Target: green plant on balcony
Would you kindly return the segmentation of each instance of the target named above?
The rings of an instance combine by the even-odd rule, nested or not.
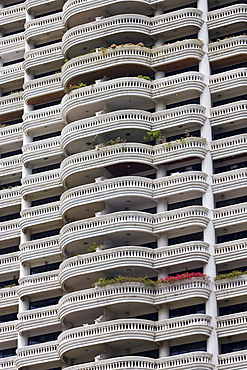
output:
[[[246,275],[247,273],[247,271],[233,270],[235,271],[229,272],[231,273],[226,273],[217,275],[214,279],[216,281],[226,279],[232,279],[237,278],[242,275]]]
[[[4,288],[11,288],[17,285],[15,284],[10,284],[3,287]]]
[[[126,283],[133,282],[142,283],[147,286],[154,287],[156,284],[156,282],[152,280],[147,277],[141,278],[143,277],[134,278],[134,277],[118,275],[119,276],[117,276],[113,278],[100,278],[92,285],[95,287],[104,287],[109,285],[113,285]]]
[[[146,135],[142,138],[146,141],[151,141],[155,140],[159,142],[157,143],[164,143],[164,136],[161,130],[158,130],[154,131],[148,131]]]
[[[122,143],[126,143],[128,141],[119,137],[118,137],[114,140],[110,140],[105,143],[104,146],[109,146]]]
[[[150,76],[139,75],[136,77],[141,78],[149,81],[153,81],[154,80],[149,77]]]
[[[97,242],[93,242],[90,246],[89,244],[88,250],[87,248],[88,253],[92,253],[98,251],[102,249],[102,245],[100,244],[95,243]]]
[[[67,91],[70,92],[76,89],[83,88],[81,87],[86,87],[86,84],[81,82],[80,82],[76,85],[72,85],[72,84],[68,86]]]

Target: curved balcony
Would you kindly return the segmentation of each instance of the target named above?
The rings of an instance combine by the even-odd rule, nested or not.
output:
[[[155,341],[159,341],[170,340],[176,338],[180,338],[198,334],[203,335],[210,336],[212,328],[210,325],[211,317],[207,315],[203,314],[193,314],[195,315],[190,315],[168,319],[157,322],[156,321]]]
[[[232,262],[232,261],[245,259],[247,250],[247,239],[241,239],[234,241],[215,245],[215,252],[214,257],[216,264],[220,264]]]
[[[62,36],[63,29],[64,29],[62,21],[62,13],[56,13],[54,16],[54,14],[43,17],[26,22],[26,29],[24,33],[26,41],[32,39],[36,41],[46,40],[47,34],[52,35],[56,38],[57,37]]]
[[[209,30],[210,30],[221,27],[227,26],[230,24],[241,22],[246,23],[247,21],[247,5],[245,4],[236,4],[238,5],[233,5],[223,8],[216,10],[210,11],[208,14],[207,22]]]
[[[22,170],[21,155],[17,155],[8,158],[0,159],[0,164],[1,176],[9,176],[13,174],[20,173]]]
[[[93,362],[85,364],[76,365],[67,367],[67,370],[116,370],[122,368],[128,370],[137,370],[141,369],[146,370],[152,370],[156,369],[160,370],[167,369],[174,370],[180,367],[184,370],[190,370],[199,366],[201,370],[211,370],[214,368],[211,362],[212,355],[208,353],[198,351],[196,352],[186,353],[182,355],[163,357],[159,359],[153,359],[145,357],[135,356],[131,356],[115,357],[111,359],[102,360],[96,364]]]
[[[17,325],[18,321],[13,321],[9,322],[1,323],[0,332],[0,339],[1,343],[2,343],[13,340],[17,340]]]
[[[87,172],[88,178],[91,172],[92,179],[102,175],[103,168],[112,165],[122,163],[141,163],[151,167],[161,164],[192,157],[204,158],[207,151],[204,138],[188,138],[181,141],[174,141],[160,145],[153,146],[137,143],[125,143],[112,145],[72,155],[64,159],[61,165],[61,172],[60,170],[61,181],[68,184],[68,187],[77,185],[76,180],[80,185],[83,181],[82,177],[78,179],[78,175]]]
[[[110,343],[113,348],[118,345],[127,340],[132,341],[134,347],[135,347],[134,343],[147,342],[154,342],[155,322],[149,320],[135,319],[118,319],[112,321],[70,329],[60,334],[58,338],[58,352],[61,358],[66,354],[66,358],[77,358],[83,348],[87,347],[88,352],[95,351],[94,347],[98,347],[103,345],[103,343]]]
[[[0,11],[0,26],[2,27],[4,25],[23,20],[25,20],[26,16],[25,4],[24,6],[22,2],[22,4],[16,4],[16,5],[5,8],[2,8]]]
[[[110,310],[119,314],[121,305],[124,311],[127,303],[137,304],[138,310],[142,307],[144,311],[149,306],[183,300],[197,298],[208,299],[211,291],[209,281],[199,278],[197,279],[193,279],[169,285],[165,284],[160,284],[157,288],[147,286],[143,284],[139,283],[116,284],[107,286],[81,290],[66,294],[66,295],[59,300],[58,314],[62,323],[65,320],[69,322],[76,320],[76,315],[82,315],[87,320],[92,318],[92,309],[96,314],[99,312],[105,307],[110,307]]]
[[[22,92],[18,93],[14,93],[7,96],[1,97],[0,98],[0,107],[1,115],[7,114],[8,113],[12,113],[16,111],[22,111],[24,107],[24,104],[22,96]]]
[[[0,68],[0,84],[3,85],[13,81],[22,80],[24,79],[24,72],[22,67],[22,63],[18,63],[11,66],[3,67]]]
[[[129,99],[133,99],[136,107],[137,104],[144,104],[155,99],[160,98],[165,96],[167,102],[174,101],[174,97],[176,94],[180,95],[178,99],[183,100],[183,97],[190,98],[197,97],[198,93],[202,92],[205,86],[204,77],[200,72],[187,72],[171,77],[166,77],[152,82],[139,77],[128,77],[118,78],[93,85],[73,90],[62,98],[62,112],[64,119],[70,122],[80,119],[83,112],[78,112],[78,109],[83,106],[87,106],[88,109],[93,109],[94,112],[99,111],[103,109],[103,103],[110,102],[117,109],[125,109],[130,107]]]
[[[16,125],[12,125],[0,128],[0,143],[1,147],[2,147],[11,143],[16,142],[22,142],[23,137],[22,136],[22,129],[21,124],[14,124]]]
[[[225,93],[226,92],[228,96],[232,94],[234,92],[231,90],[237,89],[238,96],[239,95],[244,94],[246,90],[247,82],[247,68],[241,68],[237,69],[221,73],[211,76],[210,79],[209,86],[211,94]]]
[[[246,274],[234,279],[228,279],[220,280],[215,282],[215,290],[216,298],[219,300],[233,298],[233,297],[246,296],[247,294],[247,289],[246,291],[247,283],[247,278]]]
[[[114,200],[115,204],[119,206],[125,208],[126,197],[130,198],[135,196],[135,207],[137,207],[138,202],[142,205],[144,199],[151,202],[160,198],[172,196],[181,192],[192,191],[201,193],[206,191],[208,185],[206,181],[207,176],[204,172],[191,171],[167,177],[151,180],[147,178],[134,176],[128,176],[111,179],[108,179],[94,183],[73,188],[66,191],[62,194],[60,201],[60,211],[64,218],[65,217],[76,219],[80,219],[86,207],[90,204],[92,206],[95,202],[95,207],[102,208],[103,204],[102,202]],[[98,209],[94,209],[91,211],[95,213]]]
[[[0,359],[0,368],[3,369],[12,370],[16,370],[15,362],[16,358],[16,356],[13,356],[9,357]]]
[[[23,115],[23,120],[22,129],[26,135],[32,134],[44,134],[46,128],[52,125],[55,129],[57,126],[57,130],[61,130],[63,126],[63,120],[61,112],[61,105],[57,105],[45,108],[35,111],[28,112]]]
[[[17,292],[17,287],[15,286],[11,287],[8,287],[0,289],[0,308],[5,308],[11,306],[18,306],[19,300],[19,298]]]
[[[63,227],[60,232],[60,246],[63,251],[66,247],[66,250],[74,244],[81,243],[83,239],[101,237],[105,235],[111,234],[111,240],[114,240],[114,233],[117,239],[121,236],[126,238],[125,233],[131,231],[133,235],[140,238],[138,243],[146,243],[144,241],[148,234],[163,232],[178,229],[182,227],[186,228],[200,227],[205,228],[209,220],[207,216],[208,209],[200,206],[192,206],[153,215],[144,212],[134,211],[128,211],[116,212],[96,217],[73,222]]]
[[[26,311],[19,313],[18,316],[17,328],[20,335],[22,335],[25,331],[36,330],[42,327],[53,326],[58,326],[60,323],[57,313],[57,305],[53,305],[55,306],[50,306],[42,308]]]
[[[76,121],[64,127],[61,134],[61,144],[64,150],[66,150],[70,153],[80,152],[89,137],[110,132],[129,129],[148,131],[157,130],[176,127],[180,125],[192,124],[193,123],[203,125],[206,119],[204,106],[196,105],[188,105],[153,113],[151,113],[141,110],[120,110],[109,113],[102,114],[92,117]]]
[[[3,222],[0,223],[0,240],[4,240],[18,238],[20,237],[21,230],[19,225],[20,221],[20,219],[16,219],[12,220]]]
[[[219,316],[217,320],[217,331],[218,337],[228,337],[234,335],[244,334],[246,333],[247,325],[247,312],[241,312],[237,313],[223,316]]]
[[[29,262],[31,261],[38,260],[42,261],[44,258],[61,255],[61,253],[58,242],[59,240],[58,236],[51,236],[53,237],[48,237],[44,239],[40,239],[36,241],[32,241],[21,244],[20,245],[20,253],[19,258],[21,263]]]
[[[103,51],[98,51],[73,58],[63,66],[61,79],[64,87],[68,84],[71,79],[79,75],[81,76],[89,73],[91,74],[97,71],[101,71],[106,68],[112,67],[114,69],[118,66],[122,66],[128,64],[133,65],[137,65],[137,69],[141,66],[152,69],[176,62],[192,59],[201,60],[203,53],[202,49],[203,45],[201,40],[193,39],[190,39],[162,46],[151,49],[136,45],[120,45],[113,48],[109,47]]]
[[[234,136],[233,136],[217,140],[214,140],[211,144],[211,152],[213,160],[215,160],[231,156],[245,154],[247,150],[247,134],[242,134]]]
[[[211,126],[222,125],[229,124],[229,123],[237,121],[237,122],[241,121],[245,121],[247,118],[247,101],[243,100],[243,101],[236,102],[220,106],[221,107],[216,107],[211,109],[211,116],[210,118]]]
[[[54,203],[50,203],[34,207],[28,208],[22,210],[21,213],[20,227],[23,229],[40,226],[46,223],[52,223],[61,221],[61,218],[59,210],[59,202],[52,202]]]
[[[17,53],[16,52],[16,51],[20,52],[20,58],[23,52],[24,55],[25,45],[24,33],[22,32],[20,33],[3,37],[1,37],[0,44],[1,56],[3,56],[7,59],[12,59],[13,54]]]
[[[51,158],[51,157],[60,159],[63,158],[63,151],[61,147],[61,141],[60,137],[55,137],[48,139],[30,143],[27,144],[22,147],[23,154],[22,155],[22,160],[23,164],[35,163],[35,164],[39,163],[43,164],[46,157]]]
[[[24,70],[28,71],[29,69],[33,69],[39,71],[42,66],[47,63],[53,63],[57,64],[59,60],[60,61],[63,61],[64,59],[61,49],[61,43],[55,43],[57,44],[53,44],[38,48],[27,51],[26,51],[25,55],[25,59],[23,62],[23,66]],[[60,65],[60,63],[58,68],[59,70]]]
[[[209,43],[208,46],[208,53],[210,62],[216,64],[214,65],[224,66],[224,60],[230,58],[233,60],[236,59],[236,61],[240,62],[242,57],[247,55],[247,36],[245,35],[241,35],[243,36],[238,36],[221,40],[216,42]]]
[[[241,350],[243,351],[239,351],[225,354],[221,355],[218,356],[218,369],[221,370],[238,370],[236,369],[246,370],[247,356],[247,350]]]
[[[20,369],[26,366],[38,365],[43,364],[48,362],[59,361],[61,361],[60,360],[57,349],[57,341],[51,341],[53,342],[41,343],[43,344],[32,345],[20,348],[17,349],[17,357],[15,362],[18,369]]]
[[[218,209],[214,209],[213,212],[213,221],[215,228],[220,228],[233,225],[236,225],[240,223],[245,223],[246,219],[247,203],[242,203],[234,205],[223,207]]]
[[[9,189],[1,190],[0,193],[0,207],[1,209],[7,207],[5,208],[21,204],[21,187],[18,187],[20,186]]]
[[[62,188],[62,185],[60,181],[59,173],[59,169],[55,170],[54,170],[36,174],[24,177],[22,180],[21,194],[26,200],[27,195],[35,193],[44,192],[50,189],[58,188]]]
[[[198,261],[207,262],[209,257],[208,244],[204,242],[190,242],[168,247],[160,248],[153,251],[148,248],[140,247],[132,247],[128,246],[115,248],[90,254],[79,255],[68,259],[61,264],[60,269],[59,278],[61,285],[66,284],[71,286],[71,284],[78,286],[82,284],[81,277],[84,274],[84,280],[86,279],[86,275],[91,277],[95,280],[102,276],[101,272],[109,270],[113,271],[116,270],[118,274],[126,273],[126,266],[134,266],[135,272],[142,276],[148,275],[150,269],[158,269],[162,267],[168,267],[172,265],[177,265],[194,261]],[[74,282],[79,279],[78,283]]]
[[[41,273],[38,274],[26,276],[19,279],[18,293],[20,297],[29,296],[35,294],[42,293],[53,290],[58,290],[61,288],[60,284],[58,280],[58,271],[53,271],[49,272]]]
[[[70,329],[60,334],[58,338],[58,351],[60,355],[69,358],[78,356],[80,350],[86,346],[89,351],[91,350],[90,346],[100,346],[104,343],[110,343],[113,347],[117,346],[120,342],[128,340],[130,341],[134,339],[135,344],[133,343],[132,352],[137,342],[147,341],[150,342],[159,342],[168,339],[172,339],[186,335],[196,335],[194,334],[210,335],[211,330],[210,323],[210,317],[206,315],[201,315],[192,315],[171,319],[163,320],[158,322],[154,322],[149,320],[134,319],[118,319],[101,323]],[[181,330],[182,328],[187,330]]]
[[[38,7],[42,7],[44,4],[45,8],[48,5],[53,5],[51,4],[57,2],[57,0],[26,0],[25,4],[26,6],[27,11],[29,11],[34,8]]]
[[[212,176],[212,185],[213,193],[215,194],[227,191],[234,190],[241,188],[247,187],[247,168],[241,168],[243,169],[239,169],[230,171],[223,173],[217,174]]]
[[[14,252],[8,254],[0,255],[0,274],[9,273],[16,271],[19,271],[20,266],[19,261],[19,252]]]
[[[63,88],[61,82],[61,77],[60,73],[57,73],[57,74],[40,78],[39,79],[31,80],[27,82],[23,85],[24,90],[23,93],[23,97],[26,103],[33,104],[35,104],[43,101],[44,100],[40,97],[47,96],[52,97],[52,95],[55,100],[63,95]]]
[[[203,22],[202,17],[202,13],[199,9],[191,8],[185,8],[171,13],[167,13],[151,18],[143,15],[133,14],[125,14],[117,15],[74,27],[66,32],[63,37],[62,48],[64,55],[74,56],[74,49],[83,43],[89,43],[96,40],[99,44],[101,39],[107,38],[110,42],[114,42],[116,34],[125,33],[135,33],[142,34],[145,39],[150,40],[150,36],[156,35],[160,33],[169,32],[175,29],[178,29],[186,27],[194,31],[199,28],[200,28]]]

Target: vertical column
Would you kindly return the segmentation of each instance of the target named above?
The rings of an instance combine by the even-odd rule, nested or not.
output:
[[[206,19],[207,21],[208,1],[202,0],[198,0],[198,8],[203,11],[203,18],[204,22],[198,34],[198,38],[202,40],[204,44],[204,50],[205,54],[199,64],[199,72],[203,73],[205,77],[204,80],[206,84],[205,88],[200,97],[200,104],[207,108],[205,113],[207,118],[201,131],[202,137],[206,138],[208,145],[208,151],[202,163],[202,171],[206,172],[208,176],[207,177],[208,187],[203,197],[203,206],[209,209],[208,217],[210,218],[208,225],[204,231],[204,240],[209,243],[210,247],[209,246],[210,257],[208,262],[205,267],[204,272],[213,278],[216,276],[216,268],[213,256],[214,252],[215,236],[215,232],[212,220],[212,210],[214,207],[214,199],[211,184],[211,177],[213,173],[213,164],[210,151],[210,143],[212,139],[211,132],[211,127],[209,118],[211,105],[211,96],[209,88],[210,66],[207,53],[208,49],[209,37]],[[217,307],[216,297],[215,296],[213,282],[212,285],[212,292],[209,299],[206,304],[206,313],[212,317],[211,325],[213,328],[211,335],[208,340],[207,351],[213,354],[213,364],[217,367],[218,345],[218,341],[216,329]]]

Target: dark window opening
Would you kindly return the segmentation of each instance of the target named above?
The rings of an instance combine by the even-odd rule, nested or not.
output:
[[[158,349],[156,350],[152,350],[141,352],[135,353],[133,354],[134,356],[147,357],[156,359],[159,358],[159,351]]]
[[[230,165],[226,165],[218,167],[215,167],[214,173],[216,174],[224,172],[231,171],[233,170],[242,168],[247,167],[247,161],[242,161],[244,162],[235,163]]]
[[[200,97],[188,100],[177,102],[178,103],[168,104],[166,107],[166,109],[170,109],[175,108],[186,105],[193,104],[200,104],[200,98],[198,98]]]
[[[0,249],[0,255],[2,255],[15,252],[18,251],[19,251],[19,246],[17,245],[15,246],[13,246]]]
[[[47,102],[42,104],[36,105],[33,106],[33,110],[43,109],[44,108],[49,107],[60,104],[61,101],[60,100],[56,100],[56,101]]]
[[[19,212],[17,213],[11,214],[0,217],[0,222],[3,222],[12,220],[20,218],[20,214]]]
[[[21,182],[20,181],[16,181],[14,182],[13,182],[5,184],[0,185],[0,190],[9,189],[10,189],[17,186],[21,186]]]
[[[31,235],[31,240],[35,240],[44,238],[52,236],[58,235],[60,231],[60,229],[51,229],[53,230],[48,230],[43,232],[35,233]]]
[[[192,352],[199,351],[206,351],[207,349],[206,345],[206,341],[198,341],[200,342],[189,343],[170,347],[170,354],[171,356],[176,355]]]
[[[204,314],[206,313],[205,308],[205,304],[199,304],[191,306],[183,307],[169,310],[169,318],[171,318],[183,316],[194,314]]]
[[[47,306],[56,305],[61,297],[59,295],[58,297],[54,297],[46,299],[35,301],[29,302],[29,308],[30,310],[38,308],[46,307]]]
[[[242,231],[229,234],[223,235],[218,236],[217,239],[217,243],[222,243],[236,240],[246,238],[247,236],[247,230]]]
[[[198,206],[202,206],[202,198],[195,198],[197,199],[192,199],[175,203],[169,204],[168,205],[168,211],[190,206],[194,205]]]
[[[247,100],[247,94],[244,95],[233,97],[226,99],[216,101],[212,103],[212,106],[215,107],[231,103],[240,101],[241,100]]]
[[[36,206],[50,203],[55,202],[60,200],[60,195],[56,196],[55,196],[41,199],[33,201],[32,201],[31,205],[32,207]]]
[[[222,354],[226,353],[239,351],[246,350],[247,348],[247,340],[242,340],[244,341],[240,341],[231,343],[222,344],[221,347],[221,352]]]
[[[10,313],[12,314],[1,315],[0,318],[0,323],[5,323],[5,322],[17,320],[17,313]]]
[[[0,350],[0,358],[4,358],[14,356],[16,355],[16,349],[18,348],[7,348],[9,349]]]
[[[238,129],[229,131],[227,132],[218,133],[214,135],[213,136],[213,140],[216,140],[228,137],[242,134],[247,133],[247,128],[245,127]]]
[[[23,152],[21,151],[23,150],[20,149],[16,150],[4,153],[1,154],[1,158],[5,158],[21,154]]]
[[[169,176],[176,173],[181,173],[191,171],[201,171],[201,163],[197,163],[195,164],[185,166],[181,167],[180,167],[170,170],[167,171],[167,175]]]
[[[196,233],[184,235],[181,236],[168,239],[168,244],[169,246],[192,241],[203,241],[203,232],[198,232]]]
[[[33,174],[49,171],[51,170],[60,168],[60,163],[56,163],[54,164],[42,167],[39,167],[32,170],[32,172]]]
[[[0,288],[6,288],[17,285],[18,283],[18,279],[10,279],[12,280],[7,280],[0,282]]]
[[[55,131],[57,132],[54,132],[47,134],[42,135],[34,137],[33,138],[33,142],[43,140],[54,137],[59,136],[60,136],[61,132],[59,131]]]
[[[6,62],[3,63],[3,68],[5,66],[9,66],[10,65],[19,63],[24,61],[24,58],[19,59],[13,60]]]
[[[61,332],[53,332],[55,333],[50,333],[36,336],[30,337],[28,339],[28,345],[32,345],[39,344],[47,342],[54,341],[56,340],[58,336]]]
[[[53,270],[57,270],[59,268],[60,264],[60,262],[55,263],[49,264],[44,265],[31,268],[30,269],[30,275],[31,275],[39,273],[51,271]]]
[[[233,305],[221,307],[219,309],[219,315],[221,316],[228,315],[241,312],[247,311],[247,302],[243,303],[241,303],[237,304],[237,303]]]
[[[247,201],[247,196],[240,196],[242,197],[238,197],[230,199],[220,201],[216,202],[216,208],[224,207],[227,206],[234,205],[245,202]]]

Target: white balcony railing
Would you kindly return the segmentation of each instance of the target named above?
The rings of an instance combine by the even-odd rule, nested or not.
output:
[[[24,79],[24,72],[22,67],[22,63],[18,63],[10,66],[0,68],[0,83],[2,84],[7,83],[13,81],[20,80]]]
[[[18,293],[20,297],[27,296],[38,293],[54,290],[59,290],[60,288],[60,284],[58,280],[58,271],[51,271],[53,272],[38,273],[40,274],[30,275],[26,276],[19,279]]]
[[[7,96],[1,97],[0,98],[0,106],[1,114],[11,113],[15,111],[22,111],[24,107],[24,104],[22,96],[22,92],[17,92],[19,93],[14,93]]]
[[[12,125],[0,128],[0,142],[1,146],[7,145],[11,142],[22,142],[22,131],[21,124],[14,124],[16,125]]]
[[[223,93],[221,92],[227,90],[229,93],[231,89],[236,89],[240,90],[240,88],[245,89],[247,85],[247,68],[238,68],[240,69],[236,69],[221,73],[214,75],[210,77],[209,87],[212,94]]]
[[[104,133],[118,129],[120,124],[122,128],[134,128],[138,130],[142,130],[149,131],[175,127],[181,124],[191,123],[194,122],[198,124],[203,125],[206,119],[204,107],[199,105],[188,105],[153,113],[140,110],[123,110],[107,113],[73,122],[63,128],[61,135],[61,144],[64,149],[70,145],[73,147],[73,143],[75,139],[77,140],[89,137],[100,133]]]
[[[60,137],[54,137],[56,138],[52,138],[35,142],[30,143],[23,146],[22,149],[23,153],[22,155],[22,159],[23,163],[32,163],[36,161],[40,161],[45,157],[61,157],[63,153],[61,146],[61,141]]]
[[[24,229],[28,227],[30,227],[41,224],[57,221],[61,221],[61,218],[59,210],[59,202],[55,202],[43,205],[29,208],[21,210],[21,214],[20,227]]]
[[[5,273],[10,273],[14,271],[18,271],[20,267],[19,260],[19,252],[14,252],[12,253],[11,253],[0,255],[0,274]]]
[[[211,144],[211,153],[214,160],[231,156],[245,154],[247,150],[247,134],[240,134],[238,135],[221,139],[217,140],[214,140]]]
[[[9,370],[16,370],[15,359],[16,361],[16,356],[10,356],[12,357],[1,358],[0,361],[0,369]]]
[[[241,312],[233,314],[224,316],[219,316],[217,319],[217,329],[218,337],[223,337],[235,335],[244,334],[246,333],[247,325],[247,312]]]
[[[200,206],[192,206],[153,215],[148,213],[136,211],[127,211],[117,212],[96,217],[73,222],[67,225],[63,226],[60,232],[60,244],[62,251],[69,243],[88,238],[106,235],[114,231],[115,233],[130,229],[137,232],[150,233],[155,233],[164,232],[169,230],[183,227],[198,226],[205,228],[209,220],[207,216],[208,209]]]
[[[241,260],[245,258],[247,251],[247,239],[245,238],[246,239],[241,239],[230,242],[223,243],[215,245],[215,252],[214,257],[216,264],[224,263],[228,263],[232,261],[239,260]]]
[[[49,171],[42,173],[40,173],[28,176],[22,178],[22,184],[21,193],[23,197],[25,197],[29,194],[35,193],[40,191],[44,191],[49,189],[62,187],[62,184],[60,180],[59,173],[59,169],[55,170]]]
[[[247,187],[247,168],[241,168],[239,169],[230,171],[223,173],[217,174],[212,176],[212,187],[214,194],[230,190],[233,190],[238,189],[243,187]]]
[[[40,78],[39,79],[31,80],[23,84],[24,91],[23,94],[24,101],[27,102],[32,99],[39,98],[40,96],[58,93],[62,93],[63,92],[63,88],[61,82],[61,75],[62,74],[58,73],[57,74]]]
[[[220,280],[215,282],[215,292],[217,300],[228,299],[232,297],[245,296],[247,293],[246,286],[247,288],[247,276],[245,275],[240,276],[240,277],[232,279],[226,279]]]
[[[239,351],[225,354],[221,355],[218,356],[218,369],[221,370],[236,370],[240,369],[242,370],[246,370],[247,358],[247,350],[242,350],[244,351]]]
[[[11,322],[7,322],[1,323],[0,330],[0,339],[1,343],[3,343],[7,341],[16,340],[17,340],[17,322],[19,321],[9,321]]]
[[[135,28],[136,32],[142,33],[148,35],[156,35],[162,32],[166,32],[179,28],[187,26],[193,26],[199,29],[203,23],[201,10],[193,8],[186,8],[181,10],[176,11],[151,18],[141,15],[136,15],[132,14],[128,15],[118,15],[99,20],[91,23],[74,27],[66,32],[63,37],[62,49],[64,54],[66,54],[72,46],[85,42],[98,38],[107,37],[111,35],[118,34],[121,32],[130,32]]]
[[[212,126],[221,125],[225,125],[223,124],[228,123],[247,119],[247,100],[242,100],[244,101],[240,101],[223,105],[211,109],[211,116],[210,121]],[[247,54],[247,49],[246,52]]]
[[[57,256],[61,254],[61,252],[59,246],[59,240],[58,236],[51,236],[53,237],[48,237],[44,239],[40,239],[36,241],[32,241],[21,244],[20,245],[20,252],[19,259],[20,257],[20,262],[24,263],[26,261],[31,261],[39,259],[41,260],[46,257],[49,256]]]
[[[201,40],[193,39],[189,39],[161,46],[153,49],[136,45],[122,45],[111,48],[104,49],[104,52],[99,50],[95,52],[76,57],[66,62],[62,68],[62,75],[61,77],[63,85],[66,86],[73,77],[80,75],[94,72],[94,71],[103,69],[110,66],[132,64],[138,62],[138,64],[148,66],[151,68],[156,68],[162,65],[190,58],[201,60],[203,53],[203,45]]]
[[[155,166],[166,162],[170,162],[175,160],[179,160],[191,157],[195,157],[204,158],[207,151],[205,139],[200,138],[188,138],[181,141],[174,141],[160,145],[153,146],[139,143],[125,143],[102,147],[98,149],[87,151],[72,155],[62,161],[60,175],[63,182],[72,175],[85,171],[101,168],[119,163],[133,162],[133,161],[151,166]]]
[[[15,4],[14,6],[10,6],[5,8],[0,9],[0,24],[1,28],[3,25],[9,24],[13,22],[17,22],[25,19],[26,15],[25,6],[22,2],[21,4]]]
[[[18,320],[17,324],[18,332],[22,335],[23,332],[49,326],[56,325],[60,324],[60,321],[58,319],[57,309],[57,305],[53,305],[48,307],[35,309],[33,310],[25,311],[18,314]]]
[[[0,191],[0,206],[1,208],[14,206],[15,205],[20,205],[21,203],[21,187],[19,186],[8,189],[4,189]]]
[[[64,57],[61,50],[61,43],[55,43],[57,44],[46,45],[48,46],[33,49],[26,52],[25,55],[25,59],[23,63],[23,67],[26,71],[27,70],[31,68],[39,68],[39,66],[48,63],[56,62],[60,61],[64,59]]]
[[[240,55],[245,55],[247,52],[247,38],[246,34],[241,36],[233,37],[232,38],[228,38],[215,42],[209,43],[208,47],[209,47],[208,53],[210,62],[218,61],[223,60],[223,59]]]
[[[241,203],[236,205],[228,206],[216,209],[213,210],[213,221],[215,228],[223,227],[228,226],[233,224],[237,224],[246,222],[247,203]]]
[[[18,50],[18,52],[23,52],[24,54],[25,42],[24,36],[23,32],[9,36],[1,37],[0,41],[0,45],[1,55],[3,54],[5,55],[9,53],[13,53],[13,50]]]
[[[60,209],[62,216],[70,209],[91,203],[105,201],[114,197],[129,196],[133,195],[144,196],[153,199],[158,199],[170,195],[174,195],[180,192],[193,191],[191,190],[205,192],[207,187],[207,183],[206,180],[207,176],[205,173],[197,171],[189,171],[187,172],[152,180],[146,178],[134,176],[129,176],[111,179],[107,179],[102,181],[73,188],[66,191],[62,194],[60,201]]]
[[[51,342],[50,342],[18,348],[16,352],[17,352],[16,365],[18,369],[27,366],[36,365],[40,364],[54,361],[58,361],[60,360],[57,349],[57,341],[53,341]]]
[[[12,220],[3,222],[0,223],[0,240],[11,239],[15,238],[19,238],[20,236],[21,229],[20,228],[20,219],[16,219]]]
[[[22,169],[21,159],[21,155],[17,155],[8,158],[0,159],[0,166],[1,176],[6,176],[18,173],[18,172],[20,173]]]
[[[19,298],[17,292],[17,287],[15,286],[9,286],[11,287],[1,288],[0,291],[0,308],[6,308],[10,306],[17,306],[18,304]]]
[[[58,13],[54,14],[50,15],[40,18],[31,20],[26,23],[25,38],[27,41],[31,38],[35,38],[36,39],[42,35],[53,32],[59,32],[61,36],[62,34],[63,28],[62,17],[62,13]]]
[[[208,27],[210,30],[221,27],[226,26],[233,23],[240,22],[246,22],[247,20],[247,4],[243,4],[239,4],[230,6],[216,10],[211,11],[208,13],[208,17],[207,21]]]

